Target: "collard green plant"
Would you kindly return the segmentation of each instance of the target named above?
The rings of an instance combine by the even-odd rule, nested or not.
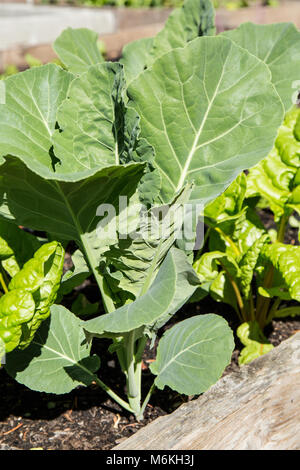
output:
[[[300,315],[300,307],[296,305],[290,306],[283,305],[289,300],[300,302],[299,273],[300,247],[283,244],[288,221],[294,210],[299,214],[298,195],[298,175],[300,164],[300,148],[297,131],[300,110],[295,107],[287,113],[283,124],[279,130],[275,145],[268,157],[251,169],[247,175],[241,174],[222,195],[205,208],[205,221],[209,228],[207,233],[209,252],[198,255],[194,265],[201,281],[205,286],[209,283],[208,288],[200,290],[199,295],[209,292],[214,299],[230,304],[236,311],[242,324],[236,331],[245,347],[240,357],[240,363],[245,363],[273,348],[263,335],[263,328],[271,322],[273,318]],[[267,231],[254,209],[257,203],[257,199],[261,200],[257,206],[272,208],[278,231]]]
[[[238,41],[221,35],[215,38],[214,13],[209,0],[187,0],[183,8],[175,11],[156,38],[139,41],[125,48],[122,60],[118,63],[104,62],[97,47],[95,34],[86,30],[66,30],[56,41],[54,47],[66,69],[52,64],[31,69],[5,80],[5,101],[0,107],[0,216],[10,222],[50,234],[52,239],[62,243],[75,242],[78,249],[73,256],[73,268],[64,275],[58,292],[61,299],[91,274],[97,283],[105,313],[96,317],[92,306],[93,318],[82,320],[83,297],[72,307],[73,313],[58,305],[51,306],[51,315],[38,329],[33,326],[34,337],[29,333],[30,345],[23,351],[16,349],[7,355],[7,371],[19,381],[36,390],[64,394],[80,384],[89,385],[93,380],[121,405],[141,419],[153,389],[168,386],[187,395],[201,393],[217,380],[230,360],[233,347],[233,335],[225,320],[213,314],[194,316],[168,329],[158,344],[157,359],[151,366],[154,382],[146,396],[141,393],[141,363],[147,339],[156,340],[161,329],[195,292],[201,281],[192,266],[190,252],[184,249],[182,234],[186,219],[185,206],[206,205],[224,191],[243,169],[256,164],[270,152],[283,119],[291,84],[290,78],[281,86],[276,85],[287,76],[283,68],[280,77],[272,71],[269,63],[239,45]],[[96,373],[100,366],[100,359],[89,355],[93,338],[111,339],[110,351],[116,353],[126,378],[127,400],[117,395]],[[231,273],[241,273],[241,281],[249,291],[249,263],[222,253],[206,261],[213,281],[218,262]],[[235,208],[248,220],[242,204],[244,193],[236,203],[234,195],[224,207],[226,215],[222,223],[231,223],[236,217]],[[247,229],[257,244],[265,234],[251,218]],[[276,52],[284,55],[284,43],[275,35],[270,35],[268,44],[280,42]],[[11,283],[16,288],[27,289],[19,272]],[[46,311],[42,287],[40,288],[41,315]],[[297,57],[291,64],[291,79],[300,62]],[[246,251],[248,240],[239,249]],[[249,41],[254,37],[250,30]]]

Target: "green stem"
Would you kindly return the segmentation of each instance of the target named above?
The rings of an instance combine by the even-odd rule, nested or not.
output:
[[[142,417],[146,408],[147,404],[148,404],[153,392],[155,388],[155,383],[153,383],[142,405],[141,410],[141,417]]]
[[[267,325],[269,316],[268,312],[270,305],[271,299],[258,295],[257,300],[257,309],[256,307],[257,315],[257,319],[259,324],[262,329]],[[289,218],[289,214],[284,214],[280,219],[278,231],[277,236],[277,242],[282,243],[284,242],[285,231]],[[273,264],[267,272],[263,284],[263,288],[268,288],[272,287],[274,276],[275,270]]]
[[[240,321],[245,322],[247,321],[247,317],[243,300],[239,289],[238,286],[235,281],[232,277],[229,272],[224,265],[220,262],[220,264],[226,273],[235,293],[236,298],[237,302],[240,312],[240,314],[238,310],[238,316],[239,314]]]
[[[279,306],[281,302],[281,300],[282,299],[278,298],[274,301],[273,305],[269,311],[268,315],[266,319],[266,324],[269,324],[272,320],[276,311],[277,311]]]
[[[126,410],[131,413],[134,413],[134,411],[128,403],[121,398],[114,392],[103,382],[97,377],[94,377],[94,381],[113,399],[122,407]]]

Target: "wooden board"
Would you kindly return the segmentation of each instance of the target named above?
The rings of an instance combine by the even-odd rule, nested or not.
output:
[[[219,380],[211,389],[197,399],[183,405],[170,415],[159,418],[113,449],[116,450],[167,450],[212,449],[219,450],[258,449],[292,450],[300,449],[300,332],[282,343],[271,352],[243,367],[237,372],[232,373]]]

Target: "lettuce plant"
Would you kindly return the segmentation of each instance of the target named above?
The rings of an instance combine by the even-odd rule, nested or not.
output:
[[[294,210],[299,214],[299,190],[300,146],[298,130],[300,110],[294,107],[287,113],[283,124],[280,128],[273,148],[268,157],[252,168],[247,175],[241,174],[221,196],[207,206],[205,210],[206,222],[209,228],[207,233],[209,253],[199,253],[194,265],[203,284],[196,297],[203,296],[208,292],[217,300],[230,304],[236,311],[242,324],[237,331],[239,337],[246,346],[240,355],[240,363],[245,363],[262,354],[269,351],[272,347],[263,335],[263,329],[273,318],[300,315],[300,306],[284,306],[288,300],[300,301],[300,274],[299,269],[300,247],[283,243],[288,221]],[[267,231],[255,211],[256,207],[267,207],[272,209],[277,226],[277,231]]]
[[[85,29],[65,30],[53,46],[65,68],[51,64],[26,71],[5,80],[5,100],[0,106],[0,215],[10,222],[50,234],[52,239],[62,243],[75,242],[78,249],[74,254],[74,267],[63,276],[59,292],[60,299],[89,276],[93,274],[106,313],[83,321],[61,305],[52,305],[50,317],[43,322],[28,347],[21,351],[16,349],[7,355],[6,370],[20,382],[35,390],[64,394],[79,385],[95,382],[123,407],[140,419],[155,387],[163,389],[166,385],[184,394],[200,394],[219,378],[230,359],[233,346],[233,334],[224,319],[213,314],[193,316],[168,329],[159,342],[156,359],[150,368],[155,378],[149,392],[141,396],[141,363],[146,341],[151,338],[153,344],[158,332],[193,294],[199,285],[199,278],[191,265],[191,252],[182,235],[187,216],[183,208],[207,205],[226,189],[242,170],[255,165],[271,151],[286,110],[292,106],[290,91],[298,72],[300,33],[291,25],[265,26],[248,25],[232,37],[228,34],[215,36],[213,8],[208,0],[187,0],[182,8],[174,11],[161,32],[154,38],[137,41],[125,47],[122,59],[116,63],[105,62],[98,49],[96,34]],[[100,359],[89,352],[94,337],[111,340],[110,351],[116,353],[125,376],[127,400],[116,394],[101,376]],[[195,239],[195,229],[190,241]]]

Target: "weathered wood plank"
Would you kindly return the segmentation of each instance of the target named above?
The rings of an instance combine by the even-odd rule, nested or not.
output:
[[[140,449],[155,450],[224,449],[228,450],[249,449],[253,450],[274,449],[300,449],[300,333],[298,333],[268,354],[254,361],[249,365],[242,367],[240,371],[232,373],[219,380],[211,389],[196,400],[185,404],[170,415],[159,418],[116,447],[115,450],[129,450]]]

